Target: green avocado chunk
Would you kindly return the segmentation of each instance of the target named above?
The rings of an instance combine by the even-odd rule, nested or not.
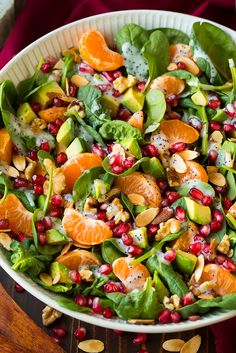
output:
[[[193,200],[188,197],[185,197],[184,199],[186,203],[187,211],[189,218],[193,221],[197,223],[202,225],[209,224],[211,221],[211,211],[209,206],[206,206],[198,204],[197,202]]]
[[[66,146],[67,146],[71,143],[74,138],[74,122],[72,118],[68,118],[61,126],[57,134],[56,138],[57,142]]]
[[[138,143],[136,139],[132,138],[127,138],[129,139],[125,139],[121,141],[120,140],[120,144],[124,147],[124,149],[129,151],[135,158],[140,159],[142,158],[142,153]]]
[[[194,104],[198,105],[199,106],[206,106],[208,103],[208,98],[206,93],[202,91],[198,91],[194,93],[191,97],[192,100]]]
[[[101,102],[102,106],[106,108],[110,113],[112,117],[116,117],[118,111],[119,105],[120,104],[119,101],[110,96],[106,95],[103,95],[101,98]]]
[[[109,190],[110,186],[109,184],[104,181],[100,179],[95,179],[94,182],[94,192],[93,192],[95,199],[98,199],[104,195],[105,195],[108,190]]]
[[[73,282],[69,277],[69,272],[70,270],[66,267],[58,262],[53,262],[50,267],[50,273],[53,280],[58,276],[58,274],[60,275],[60,279],[58,283],[73,283]]]
[[[31,102],[36,102],[40,104],[42,109],[44,109],[52,100],[54,95],[65,95],[64,91],[62,89],[57,82],[53,81],[50,81],[37,90],[37,92],[31,96]]]
[[[144,105],[144,100],[145,98],[142,92],[140,92],[136,89],[132,87],[130,87],[125,93],[122,98],[121,101],[122,104],[132,112],[134,113],[138,111],[141,111]]]
[[[75,156],[80,153],[85,152],[85,149],[83,141],[77,137],[70,143],[70,144],[66,149],[66,151],[65,151],[68,158],[68,159]]]
[[[157,157],[154,157],[150,158],[141,164],[142,168],[144,172],[153,176],[156,178],[166,179],[166,175],[165,170]]]
[[[153,277],[154,286],[155,286],[157,292],[158,298],[158,300],[162,303],[165,296],[169,296],[169,292],[165,285],[164,284],[161,280],[159,276],[157,271],[155,271]]]
[[[193,272],[196,266],[197,261],[197,257],[194,255],[190,253],[188,253],[178,249],[177,251],[176,249],[176,258],[174,262],[173,263],[176,267],[179,272],[190,276]]]
[[[32,109],[29,103],[28,102],[24,102],[26,103],[21,104],[18,109],[17,112],[17,117],[19,117],[21,118],[23,123],[28,124],[34,119],[38,117],[37,116]]]
[[[67,241],[64,235],[56,229],[50,229],[46,231],[47,243],[50,245],[61,245],[66,243]]]

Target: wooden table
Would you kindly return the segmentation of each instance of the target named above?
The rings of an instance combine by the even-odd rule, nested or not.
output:
[[[73,336],[73,332],[78,325],[86,327],[87,331],[87,337],[99,339],[103,341],[105,345],[105,353],[138,353],[139,347],[132,344],[132,340],[135,334],[125,332],[123,336],[118,336],[111,330],[98,327],[81,322],[80,322],[65,315],[63,315],[61,319],[57,320],[56,324],[65,327],[68,332],[66,336],[63,340],[63,347],[67,353],[83,353],[77,347],[77,343]],[[182,332],[171,334],[149,334],[147,342],[147,346],[149,353],[164,353],[164,350],[161,348],[163,341],[172,338],[180,338],[187,340],[196,334],[200,334],[202,338],[202,342],[199,353],[215,353],[214,344],[214,338],[209,328],[200,328],[202,329],[192,331]],[[49,333],[51,329],[43,327],[41,319],[41,311],[45,305],[27,292],[19,293],[16,292],[14,287],[15,283],[0,267],[0,281],[11,296],[17,303],[39,326],[44,328],[45,331]],[[40,353],[47,353],[45,346],[45,351]]]

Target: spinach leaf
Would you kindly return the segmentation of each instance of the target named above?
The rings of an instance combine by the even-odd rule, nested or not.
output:
[[[169,43],[167,37],[161,31],[157,30],[151,34],[149,39],[144,45],[141,51],[142,55],[146,60],[148,64],[149,72],[149,82],[155,78],[166,72],[169,61]]]
[[[169,44],[177,44],[181,43],[185,44],[189,44],[189,39],[188,35],[187,35],[183,32],[177,29],[171,28],[158,28],[158,30],[165,34],[169,42]]]
[[[202,191],[205,195],[210,196],[213,198],[215,197],[215,193],[214,189],[210,184],[196,180],[190,180],[185,183],[181,185],[178,187],[177,188],[178,193],[182,196],[189,196],[189,193],[190,189],[195,188],[196,188]]]
[[[134,206],[125,195],[126,194],[121,193],[121,201],[124,207],[127,208],[127,209],[130,213],[132,215],[133,219],[135,219],[134,212]]]
[[[122,140],[132,138],[137,139],[138,142],[142,141],[142,135],[141,131],[137,128],[130,125],[127,122],[119,120],[111,120],[113,121],[106,122],[100,127],[99,132],[101,136],[105,139],[109,140],[122,141]]]
[[[131,44],[136,48],[140,50],[141,50],[144,45],[148,40],[149,38],[149,32],[145,29],[137,24],[131,23],[123,26],[118,32],[115,39],[117,45],[118,51],[122,53],[122,45],[127,42]]]
[[[211,299],[202,299],[198,300],[192,304],[184,306],[177,310],[181,315],[183,319],[187,319],[189,316],[197,314],[204,314],[210,310],[211,309],[215,308],[219,308],[229,310],[236,310],[236,293],[231,293],[233,294],[227,294],[222,297],[219,297]]]
[[[236,98],[236,69],[235,64],[236,60],[235,62],[231,57],[229,60],[229,65],[231,73],[232,81],[233,86],[230,99],[230,103],[232,103]]]
[[[136,161],[131,168],[128,169],[124,172],[120,174],[116,174],[112,172],[112,168],[109,163],[110,159],[110,156],[108,156],[103,160],[102,164],[105,171],[110,174],[114,176],[126,176],[131,174],[139,168],[140,164],[148,160],[148,157],[144,157],[139,160]]]
[[[73,70],[75,65],[74,60],[72,55],[67,55],[64,59],[64,63],[62,71],[61,80],[61,85],[64,90],[66,87],[66,80],[67,76],[71,77],[73,75],[73,71],[76,71],[74,70]]]
[[[1,199],[0,200],[0,204],[4,203],[4,202],[9,191],[10,190],[12,189],[12,186],[10,181],[7,176],[6,176],[2,174],[1,176],[0,174],[0,185],[3,185],[4,187],[4,193]]]
[[[145,289],[141,291],[135,290],[127,294],[119,293],[107,293],[108,298],[113,301],[114,305],[113,307],[118,316],[124,319],[134,319],[138,318],[145,319],[155,319],[163,307],[158,301],[156,289],[152,287],[152,281],[150,277],[146,281]]]
[[[105,262],[110,264],[112,265],[114,261],[118,258],[123,256],[123,253],[116,248],[112,243],[108,241],[104,241],[101,245],[101,249],[102,257]]]
[[[183,234],[186,232],[186,228],[181,229],[179,232],[175,233],[172,233],[168,235],[160,241],[154,246],[157,251],[161,250],[164,244],[167,242],[177,239]]]
[[[102,297],[100,296],[105,296],[104,292],[102,291],[102,287],[109,281],[109,277],[107,276],[98,276],[100,277],[96,277],[90,286],[87,286],[82,292],[83,295],[88,296],[88,295],[97,296]]]
[[[90,313],[91,311],[91,309],[87,307],[76,304],[74,300],[66,298],[59,298],[58,300],[57,298],[57,303],[61,306],[67,309],[78,312],[85,313]]]
[[[78,99],[82,101],[84,103],[85,107],[86,116],[90,125],[94,128],[100,127],[102,124],[110,120],[111,118],[109,113],[108,110],[103,107],[101,103],[102,94],[100,90],[93,86],[86,85],[88,86],[84,86],[80,87],[78,95]]]
[[[146,122],[144,125],[145,129],[146,127],[145,133],[149,133],[155,131],[159,125],[160,122],[163,118],[165,114],[166,110],[166,102],[164,94],[161,90],[157,89],[150,89],[146,95],[145,106],[146,112],[148,117]]]
[[[232,172],[228,171],[226,175],[227,185],[228,183],[228,188],[227,195],[226,195],[230,200],[234,200],[236,197],[236,184],[234,174]]]
[[[120,238],[110,238],[105,241],[106,242],[111,243],[118,251],[126,255],[128,254],[128,246],[124,245],[124,244]]]
[[[72,284],[58,284],[49,286],[47,285],[42,281],[38,279],[37,279],[34,281],[44,288],[52,292],[57,293],[66,293],[68,294],[73,291],[73,287]]]
[[[33,212],[34,212],[36,208],[34,200],[34,196],[32,192],[33,191],[19,190],[11,190],[11,194],[12,193],[17,196],[17,197],[23,204],[28,211]]]

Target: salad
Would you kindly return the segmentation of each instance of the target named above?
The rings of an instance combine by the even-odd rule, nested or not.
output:
[[[183,320],[197,320],[211,309],[236,309],[236,160],[236,46],[232,39],[221,29],[207,22],[195,22],[190,37],[177,29],[163,28],[148,30],[130,22],[117,31],[114,48],[109,48],[102,34],[95,29],[81,34],[77,48],[64,49],[60,58],[49,56],[40,60],[34,74],[15,86],[9,79],[0,84],[0,239],[1,249],[15,271],[21,271],[46,290],[61,294],[58,300],[60,305],[84,313],[99,314],[108,319],[116,316],[131,323],[155,324],[177,323]]]

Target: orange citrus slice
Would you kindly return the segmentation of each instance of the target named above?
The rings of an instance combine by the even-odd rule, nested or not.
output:
[[[127,292],[129,292],[135,289],[142,290],[144,287],[147,278],[151,276],[147,268],[141,263],[139,263],[133,266],[131,263],[132,263],[133,259],[129,257],[120,257],[114,261],[112,267],[113,267],[113,271],[116,277],[120,279],[121,282],[125,285]]]
[[[191,126],[179,120],[175,119],[173,120],[165,120],[160,123],[159,130],[161,132],[165,135],[171,145],[178,142],[182,142],[188,144],[189,144],[193,143],[197,141],[199,137],[199,132]]]
[[[32,218],[33,214],[27,210],[19,200],[14,194],[8,194],[4,202],[0,205],[0,219],[8,219],[9,221],[9,228],[14,232],[22,232],[30,236],[32,235]]]
[[[86,170],[96,166],[101,166],[102,164],[102,160],[98,155],[91,153],[81,153],[71,158],[62,166],[62,170],[65,176],[67,189],[70,191],[72,190],[75,182],[80,175]]]
[[[129,125],[133,126],[141,130],[142,130],[143,126],[143,124],[144,116],[142,112],[137,112],[135,113],[130,117],[128,121],[127,121]]]
[[[86,250],[77,249],[70,251],[64,255],[61,255],[57,257],[55,261],[59,262],[60,263],[66,267],[72,270],[76,269],[77,271],[80,266],[93,266],[100,265],[100,261],[90,252]]]
[[[159,207],[161,203],[161,197],[160,190],[156,183],[154,178],[147,174],[139,172],[135,172],[130,175],[122,177],[117,177],[114,184],[121,190],[121,192],[127,195],[132,194],[138,194],[144,197],[146,201],[150,206],[155,207]]]
[[[79,42],[79,49],[82,59],[86,61],[89,65],[98,71],[110,71],[115,70],[124,65],[124,58],[120,54],[109,49],[103,36],[99,31],[95,30],[91,30],[84,33],[82,35]]]
[[[88,245],[92,245],[101,244],[105,240],[112,237],[112,232],[108,225],[104,222],[100,220],[96,220],[83,215],[78,211],[74,209],[70,208],[66,208],[64,214],[63,221],[62,219],[62,224],[65,230],[72,239],[80,244]]]
[[[236,217],[236,202],[229,208],[228,213],[230,213],[235,219]]]
[[[2,128],[1,130],[0,128],[0,161],[9,164],[11,160],[12,150],[13,144],[11,140],[10,136],[6,128]]]
[[[199,180],[203,182],[208,182],[208,175],[203,166],[198,163],[193,161],[185,161],[185,163],[187,167],[187,171],[184,173],[178,173],[179,179],[180,184],[188,182],[190,180]]]
[[[183,80],[179,78],[172,76],[164,75],[166,76],[160,76],[152,81],[150,85],[150,88],[153,89],[161,89],[167,97],[168,96],[174,94],[178,95],[184,90],[185,86],[185,84]]]
[[[195,223],[194,223],[190,221],[188,225],[188,228],[185,233],[180,236],[177,240],[172,243],[175,244],[171,247],[176,250],[181,250],[187,252],[189,249],[189,247],[193,240],[193,237],[198,234],[198,229]]]
[[[183,56],[189,58],[193,57],[192,56],[192,53],[190,48],[188,45],[180,43],[181,44],[174,44],[170,45],[169,50],[170,58],[170,62],[178,62],[178,56]]]

